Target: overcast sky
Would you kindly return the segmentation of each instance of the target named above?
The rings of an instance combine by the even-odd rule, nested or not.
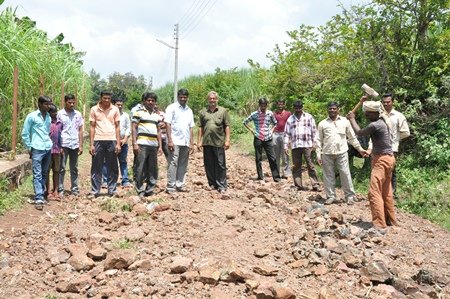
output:
[[[50,39],[63,32],[66,42],[71,42],[76,50],[86,52],[84,69],[88,71],[93,68],[104,78],[115,71],[123,73],[130,72],[136,75],[144,75],[147,80],[152,76],[153,86],[158,87],[174,79],[174,50],[155,40],[159,39],[174,47],[174,25],[178,23],[180,28],[178,75],[179,79],[192,74],[202,74],[212,72],[217,68],[225,69],[248,66],[247,62],[249,58],[266,66],[271,65],[265,56],[277,45],[289,41],[285,31],[296,29],[301,23],[315,26],[325,24],[333,15],[341,13],[340,2],[346,7],[361,2],[356,0],[157,0],[130,0],[126,1],[96,0],[6,0],[0,8],[4,10],[7,6],[16,8],[19,16],[27,16],[37,22],[37,27],[49,33]]]

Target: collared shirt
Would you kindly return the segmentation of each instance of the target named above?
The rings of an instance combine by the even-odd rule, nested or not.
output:
[[[252,121],[254,123],[255,131],[255,137],[263,141],[267,141],[273,139],[272,132],[272,128],[278,123],[272,111],[268,110],[264,113],[258,110],[250,114],[243,122],[244,126],[245,125]]]
[[[160,119],[159,118],[159,123],[161,139],[165,139],[167,138],[166,131],[167,133],[166,127],[163,128],[161,127],[162,125],[165,121],[165,114],[164,112],[159,110],[157,113],[158,114]]]
[[[83,117],[79,111],[75,110],[68,112],[64,108],[58,111],[57,117],[59,121],[61,121],[63,127],[61,135],[62,141],[62,147],[72,149],[76,149],[80,147],[79,133],[79,129],[84,126]]]
[[[394,152],[398,152],[399,145],[400,141],[401,140],[410,136],[410,132],[408,124],[404,115],[398,111],[394,109],[392,109],[390,113],[388,115],[391,122],[391,128],[392,148]]]
[[[289,117],[286,123],[285,129],[284,146],[285,150],[289,148],[289,141],[292,149],[299,148],[310,148],[314,146],[317,141],[316,130],[316,126],[315,121],[311,114],[303,112],[299,119],[294,113]]]
[[[131,124],[130,117],[127,112],[122,112],[120,116],[120,135],[121,139],[125,137],[126,136],[130,136],[131,132]]]
[[[22,132],[22,139],[26,148],[29,150],[33,149],[42,150],[50,150],[52,146],[52,142],[49,135],[50,131],[51,116],[47,112],[44,119],[39,109],[38,109],[28,114],[25,120]]]
[[[99,103],[91,108],[90,112],[90,116],[89,120],[90,122],[95,121],[96,124],[95,129],[94,141],[99,141],[101,140],[106,141],[115,141],[116,139],[115,126],[115,122],[120,122],[120,112],[118,108],[114,105],[110,105],[110,107],[105,110],[101,108]]]
[[[338,155],[344,153],[348,151],[348,142],[359,151],[363,150],[354,132],[348,119],[344,117],[338,115],[335,121],[334,121],[328,117],[320,122],[318,126],[318,146],[316,150],[317,155],[319,158],[322,154],[331,155]]]
[[[226,109],[217,105],[216,110],[212,111],[208,108],[203,108],[200,112],[199,121],[203,131],[202,144],[208,146],[223,147],[225,143],[225,128],[230,125],[231,121],[228,113]]]
[[[54,154],[60,154],[61,152],[62,143],[61,134],[63,126],[62,122],[60,122],[57,118],[55,121],[51,120],[50,131],[49,135],[52,142],[53,144],[51,149],[51,153]]]
[[[274,132],[279,133],[284,133],[284,131],[287,119],[293,114],[289,111],[284,110],[280,112],[275,111],[274,115],[277,120],[277,124],[275,128]]]
[[[147,110],[143,104],[135,109],[133,109],[132,122],[138,124],[137,131],[137,138],[136,142],[140,145],[144,145],[158,147],[158,142],[157,135],[158,131],[159,115],[152,111]]]
[[[193,114],[192,110],[187,106],[184,107],[177,102],[169,105],[166,109],[166,115],[165,122],[171,125],[171,134],[172,140],[175,145],[182,146],[190,146],[190,129],[195,126]]]

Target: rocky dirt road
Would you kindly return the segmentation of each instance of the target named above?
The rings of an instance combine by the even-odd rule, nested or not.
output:
[[[140,202],[133,192],[124,192],[121,199],[100,198],[88,201],[90,161],[85,153],[81,163],[82,196],[76,197],[66,196],[62,202],[53,201],[40,212],[29,205],[0,217],[0,298],[299,298],[303,299],[360,298],[450,298],[450,233],[416,216],[398,213],[398,219],[401,226],[390,229],[385,236],[370,230],[370,215],[367,201],[362,195],[356,205],[348,206],[344,203],[324,206],[321,193],[293,190],[291,178],[280,183],[253,180],[255,173],[253,158],[230,150],[227,154],[229,189],[227,197],[207,190],[201,153],[196,153],[190,160],[188,181],[189,193],[177,193],[173,196],[161,192],[150,198],[156,205],[150,210],[147,202]],[[162,191],[165,184],[165,162],[161,161],[159,185]]]

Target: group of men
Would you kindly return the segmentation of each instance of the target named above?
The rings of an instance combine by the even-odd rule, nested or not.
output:
[[[141,102],[131,109],[131,140],[134,156],[133,168],[135,189],[139,197],[143,198],[154,194],[158,179],[158,156],[163,152],[167,160],[167,181],[166,192],[170,194],[177,192],[187,192],[186,179],[189,156],[193,151],[195,146],[193,132],[194,124],[194,114],[187,104],[189,96],[189,91],[183,88],[177,91],[177,101],[169,105],[163,113],[157,106],[158,96],[153,92],[146,92],[142,95]],[[100,196],[101,178],[105,177],[107,191],[109,196],[117,196],[117,182],[118,178],[117,161],[117,155],[124,156],[126,161],[126,146],[130,130],[124,124],[129,116],[124,112],[111,104],[111,93],[101,92],[99,104],[91,108],[90,119],[90,152],[92,156],[91,177],[92,190],[89,196],[93,198]],[[230,145],[230,118],[226,109],[218,105],[218,94],[212,90],[207,96],[208,106],[199,113],[199,127],[197,148],[203,150],[205,171],[209,187],[222,193],[226,193],[227,185],[225,151]],[[121,168],[122,186],[128,186],[127,171],[126,165]],[[101,174],[102,164],[106,170],[105,174]]]
[[[315,150],[317,159],[323,170],[323,181],[326,197],[325,204],[332,204],[338,201],[335,192],[335,171],[337,167],[345,198],[346,204],[353,204],[355,200],[355,193],[350,172],[348,156],[349,143],[364,157],[372,156],[372,170],[369,189],[369,199],[372,215],[372,222],[377,229],[384,229],[388,225],[396,225],[393,196],[396,187],[395,170],[395,155],[398,151],[399,142],[410,135],[408,125],[403,114],[393,109],[393,99],[392,94],[385,94],[381,102],[367,101],[367,95],[360,99],[366,118],[371,122],[366,128],[360,129],[352,112],[345,117],[339,115],[340,109],[338,102],[329,102],[328,107],[328,117],[320,122],[317,128],[315,121],[312,115],[303,111],[303,103],[299,100],[294,102],[293,106],[294,110],[292,114],[285,110],[285,102],[281,100],[277,101],[275,113],[267,109],[268,101],[264,98],[259,99],[259,109],[246,118],[242,124],[254,135],[255,160],[258,180],[263,180],[262,161],[262,149],[266,152],[273,180],[278,182],[292,172],[294,184],[300,191],[306,189],[302,182],[302,157],[304,156],[313,191],[320,191],[317,175],[311,156]],[[363,149],[356,136],[368,136],[371,141],[368,149]],[[289,148],[291,148],[292,160],[292,171],[289,166]],[[253,128],[247,124],[253,121]]]
[[[381,229],[396,224],[392,187],[395,187],[395,156],[400,140],[409,136],[409,129],[404,116],[393,108],[392,94],[385,94],[381,102],[367,101],[366,95],[360,99],[366,118],[371,122],[366,128],[360,129],[352,112],[345,117],[339,115],[339,104],[335,102],[328,103],[328,117],[320,122],[317,127],[312,115],[303,111],[303,103],[299,99],[293,103],[293,113],[287,111],[283,100],[277,101],[275,112],[267,110],[268,100],[264,98],[258,99],[259,108],[244,119],[243,124],[254,136],[254,143],[257,180],[263,180],[262,159],[263,148],[268,159],[273,181],[278,182],[292,175],[294,185],[300,190],[307,190],[302,180],[302,166],[304,157],[313,191],[320,191],[318,176],[312,159],[312,153],[316,151],[318,163],[323,167],[323,182],[327,205],[337,202],[335,190],[335,167],[339,170],[340,180],[347,204],[354,204],[355,194],[350,173],[347,150],[349,142],[364,158],[372,153],[372,172],[370,181],[369,198],[374,226]],[[113,106],[111,92],[101,91],[99,103],[91,108],[89,119],[90,125],[90,139],[89,152],[92,156],[91,173],[91,191],[89,197],[94,198],[100,195],[102,180],[106,185],[108,196],[117,196],[117,182],[120,167],[123,187],[130,187],[127,164],[128,140],[130,136],[134,155],[133,169],[136,193],[142,198],[153,195],[158,181],[158,155],[164,153],[167,160],[167,193],[187,192],[186,178],[189,156],[194,150],[193,129],[195,125],[193,112],[187,104],[189,93],[187,89],[180,89],[177,94],[177,101],[169,105],[164,113],[158,109],[156,93],[146,91],[142,96],[142,102],[131,109],[131,117],[122,110],[123,100],[116,100]],[[230,147],[230,117],[226,109],[218,105],[219,98],[216,92],[212,91],[207,94],[207,106],[199,112],[199,128],[196,146],[203,151],[204,166],[209,188],[226,194],[227,183],[225,151]],[[51,120],[48,114],[51,99],[42,95],[38,100],[38,109],[27,116],[22,134],[25,146],[29,149],[33,165],[33,181],[36,207],[41,210],[46,194],[46,185],[51,154],[52,142],[49,137]],[[73,95],[66,95],[65,107],[57,112],[57,120],[62,123],[61,142],[62,163],[59,178],[58,192],[62,195],[66,162],[70,159],[71,191],[74,195],[79,194],[77,160],[82,151],[83,120],[80,113],[74,109],[75,99]],[[370,136],[371,142],[368,149],[363,149],[356,136]],[[292,170],[290,165],[289,148],[292,156]]]
[[[75,98],[73,94],[69,94],[64,97],[64,108],[56,112],[56,107],[48,96],[40,96],[38,99],[38,109],[28,114],[25,120],[22,132],[22,138],[24,145],[28,151],[32,162],[33,184],[35,194],[34,197],[34,204],[37,209],[42,210],[44,204],[48,196],[52,196],[57,197],[63,194],[64,188],[64,180],[67,162],[69,160],[71,187],[72,194],[79,195],[78,178],[78,156],[82,154],[83,126],[84,125],[83,118],[80,112],[74,109],[75,105]],[[49,178],[50,165],[53,172],[53,191],[51,194],[48,182]]]

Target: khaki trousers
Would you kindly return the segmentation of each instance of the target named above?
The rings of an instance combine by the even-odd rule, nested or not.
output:
[[[373,225],[379,228],[384,228],[388,225],[397,225],[395,214],[394,204],[391,181],[392,171],[395,165],[395,159],[393,155],[375,155],[372,160],[372,170],[370,180],[368,199],[370,204]]]

